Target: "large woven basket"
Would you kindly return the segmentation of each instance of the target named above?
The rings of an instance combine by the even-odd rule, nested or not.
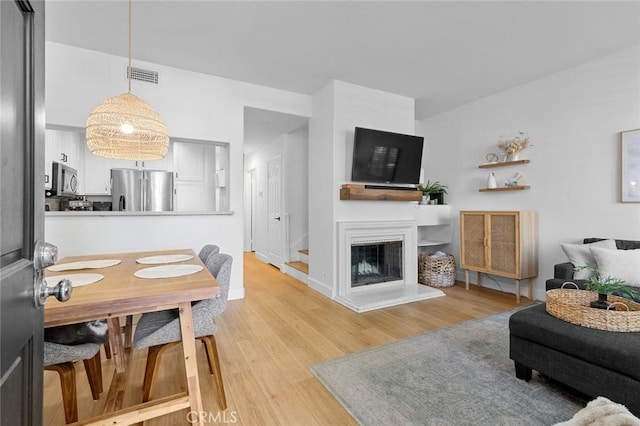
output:
[[[455,259],[453,255],[439,256],[433,256],[432,253],[420,253],[418,260],[418,281],[423,284],[435,287],[447,287],[454,286],[456,274]]]
[[[611,309],[607,310],[589,307],[590,302],[598,298],[598,294],[596,292],[566,288],[547,290],[546,309],[549,314],[568,322],[586,327],[609,331],[624,332],[640,332],[640,304],[631,301],[620,297],[609,295],[607,299],[615,304],[615,310]]]

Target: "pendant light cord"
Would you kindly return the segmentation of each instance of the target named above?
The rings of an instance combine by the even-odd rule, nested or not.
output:
[[[132,50],[132,0],[129,0],[129,9],[128,36],[129,40],[128,41],[128,49],[129,53],[128,62],[128,92],[131,93],[131,84],[132,70],[131,66]]]

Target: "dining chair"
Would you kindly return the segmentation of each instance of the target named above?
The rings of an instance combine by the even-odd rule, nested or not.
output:
[[[198,255],[200,259],[205,264],[207,259],[210,255],[214,254],[218,254],[220,250],[218,245],[208,244],[203,246]]]
[[[217,389],[220,409],[225,410],[227,405],[216,342],[214,335],[217,329],[214,318],[226,309],[229,290],[232,264],[232,256],[221,253],[209,255],[205,264],[220,286],[220,290],[215,298],[195,302],[192,306],[194,336],[204,344],[208,362],[210,374],[214,376],[214,382]],[[143,402],[147,402],[152,399],[160,358],[166,350],[181,343],[181,335],[179,315],[176,309],[142,314],[137,324],[133,341],[133,348],[138,349],[149,347],[148,352],[143,387]]]
[[[76,345],[66,345],[44,341],[44,369],[57,372],[60,378],[65,419],[66,424],[75,423],[78,419],[76,373],[74,362],[79,360],[83,360],[92,396],[94,400],[99,400],[99,394],[103,391],[102,374],[100,352],[100,344],[88,343]]]

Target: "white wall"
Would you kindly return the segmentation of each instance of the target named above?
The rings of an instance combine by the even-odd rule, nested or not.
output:
[[[94,221],[82,219],[87,226],[71,227],[68,232],[58,232],[54,227],[62,227],[59,220],[46,219],[45,237],[59,246],[61,254],[98,253],[106,246],[116,251],[127,251],[145,244],[157,249],[187,244],[196,251],[208,243],[215,243],[234,257],[230,297],[243,297],[242,257],[243,229],[243,124],[245,106],[305,116],[311,116],[311,96],[304,95],[158,65],[135,61],[133,65],[159,72],[159,86],[133,81],[132,92],[152,105],[164,119],[171,137],[197,140],[230,142],[229,170],[230,209],[237,213],[231,216],[206,216],[185,222],[174,215],[162,220],[151,216],[138,221],[154,231],[152,242],[142,242],[151,230],[126,225],[114,226],[119,221],[111,221],[106,234],[96,231],[100,237],[94,237],[92,227],[99,225]],[[126,68],[128,59],[55,43],[46,42],[46,124],[79,127],[84,127],[87,115],[109,96],[114,96],[127,91]],[[174,230],[167,230],[178,225],[182,236],[178,238]],[[122,219],[127,223],[137,223],[134,219]]]
[[[640,204],[620,204],[620,131],[640,128],[640,48],[631,48],[452,110],[421,121],[421,132],[426,136],[423,160],[427,178],[435,178],[450,186],[447,201],[459,210],[537,210],[539,214],[539,275],[534,284],[534,298],[544,300],[545,281],[553,276],[553,265],[566,259],[559,245],[564,242],[579,242],[586,237],[605,237],[640,240]],[[533,146],[524,150],[520,157],[532,160],[526,165],[493,169],[500,183],[518,170],[525,174],[531,186],[531,190],[493,193],[479,193],[478,188],[485,187],[489,169],[478,169],[488,152],[498,152],[496,145],[499,136],[514,136],[519,131],[524,131],[531,139]],[[498,279],[499,286],[506,291],[515,292],[513,280]],[[459,258],[459,231],[456,226],[452,251]],[[482,284],[496,286],[488,278]]]
[[[309,220],[308,201],[308,194],[309,177],[308,173],[309,155],[309,133],[308,124],[299,129],[286,135],[283,159],[283,169],[284,211],[287,218],[288,228],[288,260],[298,260],[298,250],[308,249]]]
[[[414,219],[415,202],[339,201],[339,190],[342,184],[350,182],[354,130],[356,126],[409,134],[413,134],[415,129],[414,99],[339,81],[333,81],[313,96],[313,116],[310,122],[309,139],[309,212],[310,286],[329,296],[333,296],[332,290],[337,279],[337,221],[355,220]]]

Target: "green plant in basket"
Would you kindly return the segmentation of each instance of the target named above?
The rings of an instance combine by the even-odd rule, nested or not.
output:
[[[591,264],[587,264],[587,265],[575,268],[576,271],[588,269],[595,273],[587,279],[585,285],[587,290],[596,292],[600,295],[605,295],[605,297],[600,297],[600,300],[606,301],[606,295],[614,293],[618,296],[631,300],[638,300],[640,296],[637,291],[626,285],[624,280],[616,277],[608,276],[604,277],[598,268]]]

